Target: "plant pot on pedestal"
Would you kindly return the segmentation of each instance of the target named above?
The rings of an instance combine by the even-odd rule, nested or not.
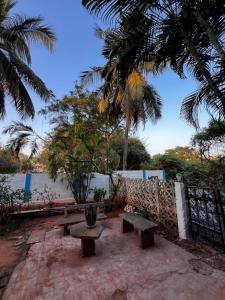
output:
[[[97,209],[97,207],[95,206],[89,206],[85,208],[85,215],[86,223],[88,228],[94,228],[96,225]]]

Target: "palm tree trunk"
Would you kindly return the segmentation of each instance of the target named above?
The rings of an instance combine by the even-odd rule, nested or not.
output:
[[[197,20],[201,26],[205,29],[208,36],[215,49],[222,60],[225,61],[225,53],[223,48],[217,36],[208,22],[203,18],[199,12],[194,12],[194,14]]]
[[[123,158],[123,170],[126,170],[127,168],[127,163],[128,147],[128,139],[129,135],[130,119],[130,113],[128,110],[126,113],[126,118],[125,135],[124,145]]]

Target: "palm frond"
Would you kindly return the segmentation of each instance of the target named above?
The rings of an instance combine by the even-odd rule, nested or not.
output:
[[[20,132],[26,132],[32,134],[34,134],[34,131],[31,126],[25,125],[24,123],[20,122],[12,122],[12,124],[5,128],[2,132],[4,134],[9,134],[11,136]]]
[[[102,72],[103,68],[101,67],[93,67],[89,69],[91,70],[85,71],[83,71],[80,77],[81,77],[81,83],[86,86],[86,85],[93,84],[94,84],[101,81],[102,79]]]
[[[0,118],[3,118],[4,117],[6,112],[5,107],[5,95],[4,90],[2,87],[0,90]]]
[[[144,0],[140,1],[134,0],[97,0],[99,1],[93,0],[82,0],[82,4],[92,13],[97,15],[101,15],[104,19],[107,19],[111,17],[114,17],[122,13],[126,13],[128,11],[132,10],[138,6],[138,7],[144,11],[145,10],[153,3],[155,3],[155,1],[151,0]]]
[[[27,116],[32,117],[34,116],[34,107],[31,99],[28,93],[15,68],[11,63],[4,53],[0,50],[0,54],[1,62],[2,69],[7,70],[3,73],[1,73],[1,79],[7,92],[11,95],[14,102],[14,104],[19,114],[23,117]]]
[[[29,68],[29,64],[31,64],[31,57],[30,48],[31,44],[39,44],[49,49],[50,51],[54,50],[56,38],[54,33],[49,26],[43,24],[43,19],[39,17],[28,17],[16,14],[12,15],[11,10],[16,4],[16,2],[11,0],[0,0],[0,84],[1,88],[0,103],[0,117],[5,116],[5,95],[11,96],[14,106],[22,118],[27,117],[34,117],[35,112],[32,100],[27,89],[27,85],[35,91],[43,100],[47,100],[55,95],[47,88],[42,80]]]
[[[16,154],[17,158],[19,155],[19,154],[24,148],[28,143],[29,141],[29,134],[23,133],[21,133],[21,134],[15,137],[16,138],[11,138],[6,146],[6,148],[10,150],[11,152]]]
[[[7,147],[9,149],[18,156],[20,152],[25,148],[23,147],[29,146],[31,151],[30,156],[31,159],[37,152],[39,147],[38,140],[42,139],[33,129],[32,127],[24,124],[25,123],[19,122],[13,122],[12,124],[5,128],[2,132],[4,134],[9,134],[11,138],[8,142]]]
[[[1,23],[6,20],[11,9],[13,9],[16,4],[16,1],[8,0],[1,0],[0,3],[0,23]]]
[[[23,40],[27,43],[30,44],[36,43],[41,44],[48,48],[50,51],[54,51],[56,38],[54,33],[49,26],[41,24],[43,23],[43,19],[39,17],[34,17],[32,18],[24,16],[19,15],[15,15],[9,18],[8,18],[5,24],[5,29],[10,31],[17,39]]]
[[[196,128],[199,128],[198,113],[198,109],[201,104],[202,104],[203,100],[200,96],[200,90],[196,91],[191,94],[184,99],[181,108],[181,116],[189,123]]]
[[[36,140],[34,138],[34,140],[30,142],[30,146],[31,150],[30,154],[29,159],[33,158],[36,154],[37,156],[39,146]]]
[[[134,99],[142,98],[144,95],[144,89],[147,84],[146,80],[145,79],[137,70],[133,70],[130,74],[127,79],[127,88],[128,98],[129,98]],[[131,101],[128,99],[128,103],[129,102]]]
[[[108,99],[104,98],[103,98],[99,101],[98,105],[98,109],[100,113],[101,113],[105,112],[109,104]]]
[[[155,89],[152,85],[148,84],[145,88],[144,91],[144,97],[143,101],[145,106],[145,112],[148,118],[153,122],[161,118],[162,101],[161,98]]]
[[[49,90],[41,79],[32,71],[30,67],[26,65],[23,61],[19,59],[15,56],[14,55],[10,55],[10,61],[12,65],[16,68],[19,75],[36,93],[37,94],[44,100],[46,101],[54,97],[54,96],[53,92]]]

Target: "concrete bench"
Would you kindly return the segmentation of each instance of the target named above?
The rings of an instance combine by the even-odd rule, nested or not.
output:
[[[154,245],[154,233],[158,225],[150,221],[139,215],[132,213],[126,212],[128,213],[121,214],[120,216],[122,219],[122,232],[125,233],[132,231],[134,231],[134,229],[137,229],[139,233],[140,239],[140,245],[142,249],[149,247]]]

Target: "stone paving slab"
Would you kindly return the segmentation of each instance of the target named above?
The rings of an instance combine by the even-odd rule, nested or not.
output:
[[[112,299],[145,300],[218,300],[225,299],[225,273],[211,268],[207,265],[199,261],[196,257],[174,244],[156,235],[155,247],[143,250],[139,248],[138,237],[134,232],[121,234],[121,221],[118,217],[104,221],[105,228],[100,239],[96,243],[96,256],[88,258],[81,258],[80,240],[67,236],[53,235],[40,243],[32,245],[25,261],[21,262],[15,269],[3,296],[3,300],[73,300],[108,300]]]
[[[27,245],[38,243],[43,241],[45,237],[46,232],[47,231],[43,229],[39,229],[37,230],[33,230],[30,235],[27,241]]]

